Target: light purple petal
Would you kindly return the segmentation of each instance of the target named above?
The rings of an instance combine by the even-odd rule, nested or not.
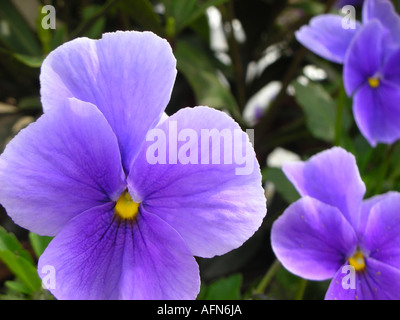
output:
[[[49,290],[59,299],[137,299],[146,300],[195,299],[199,291],[200,283],[198,266],[179,234],[159,218],[150,214],[139,214],[136,221],[117,221],[114,216],[114,204],[110,203],[90,210],[71,220],[53,240],[40,258],[38,266],[39,274],[43,279],[47,274],[40,270],[47,270],[46,266],[52,266],[56,273],[55,288]]]
[[[369,258],[365,260],[366,264],[366,268],[364,271],[356,273],[355,289],[344,289],[342,285],[342,279],[350,273],[346,272],[343,273],[341,268],[333,279],[324,299],[331,300],[400,300],[400,271],[397,269],[376,260]],[[345,282],[349,283],[348,277]]]
[[[349,46],[359,27],[359,23],[357,21],[356,29],[345,29],[342,25],[343,17],[338,15],[329,14],[325,14],[312,18],[309,25],[303,27],[295,34],[298,41],[303,45],[313,52],[328,60],[338,63],[344,63],[346,53]]]
[[[133,166],[128,181],[130,191],[139,201],[143,201],[144,210],[156,214],[179,232],[195,256],[208,257],[223,254],[241,245],[259,228],[266,213],[266,201],[261,183],[261,175],[254,151],[248,137],[232,119],[224,113],[207,107],[183,108],[155,129],[166,139],[160,145],[165,148],[165,164],[155,163],[152,159],[152,149],[160,137],[148,141]],[[223,143],[219,146],[212,141],[202,152],[201,143],[208,141],[201,134],[213,128],[212,136],[219,140],[219,134],[223,131],[232,138],[232,142],[227,142],[225,152]],[[212,147],[220,155],[219,164],[212,162]],[[185,164],[182,154],[193,157],[192,162]],[[235,156],[235,152],[245,156],[246,163],[241,164],[241,159]],[[174,132],[183,139],[177,142]],[[232,157],[230,165],[228,156]],[[181,154],[182,150],[188,151]]]
[[[382,42],[384,30],[380,22],[376,20],[372,20],[367,24],[363,26],[354,38],[350,46],[345,60],[343,72],[344,81],[344,85],[348,96],[350,96],[361,86],[368,83],[368,78],[373,77],[379,72],[382,66],[384,58],[384,49]]]
[[[400,104],[400,91],[398,87],[389,82],[382,80],[378,88],[372,88],[367,84],[365,85],[355,94],[353,102],[353,111],[355,120],[361,132],[371,145],[371,146],[375,146],[379,143],[392,144],[400,138],[400,108],[398,107]]]
[[[336,147],[325,151],[324,151],[312,157],[306,162],[297,162],[285,163],[283,166],[283,171],[295,187],[301,196],[309,196],[317,199],[325,203],[338,208],[349,222],[356,228],[358,222],[360,206],[365,193],[365,185],[361,179],[355,159],[353,155],[341,148]]]
[[[381,201],[377,202],[371,209],[364,236],[362,243],[364,250],[368,250],[370,256],[375,259],[390,265],[396,268],[400,269],[400,197],[400,193],[390,193],[384,197]]]
[[[378,19],[382,23],[384,27],[391,31],[391,37],[390,42],[394,42],[394,45],[400,45],[400,18],[393,5],[391,1],[385,0],[365,0],[363,7],[362,13],[362,17],[363,25],[374,19]]]
[[[385,201],[385,199],[389,199],[394,195],[398,193],[396,192],[387,192],[387,193],[375,196],[368,199],[364,200],[361,207],[360,214],[359,224],[357,230],[360,235],[364,234],[365,230],[372,207],[376,204],[381,201]]]
[[[42,102],[45,113],[56,106],[67,97],[74,97],[94,104],[101,110],[117,136],[121,151],[124,168],[128,170],[131,162],[135,157],[144,141],[148,129],[156,125],[160,118],[169,100],[176,74],[176,62],[168,42],[149,32],[130,32],[105,33],[101,40],[93,40],[86,38],[79,38],[71,41],[59,47],[50,54],[43,63],[40,77]]]
[[[20,132],[7,146],[0,159],[0,202],[6,208],[7,212],[16,223],[36,233],[44,235],[54,235],[73,217],[92,207],[117,198],[125,187],[124,176],[117,141],[115,135],[104,117],[95,106],[75,99],[67,100],[57,108],[43,115],[39,120]]]
[[[304,197],[293,204],[274,222],[271,233],[271,242],[274,253],[287,270],[301,277],[312,280],[325,280],[333,277],[341,265],[345,262],[347,258],[353,254],[356,248],[357,240],[355,233],[352,227],[337,208],[330,206],[310,197]]]

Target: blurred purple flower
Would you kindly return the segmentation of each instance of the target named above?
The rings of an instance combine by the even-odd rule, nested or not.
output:
[[[338,1],[337,2],[337,7],[341,8],[342,7],[346,5],[349,5],[358,6],[362,4],[363,4],[363,0],[340,0]]]
[[[45,59],[41,72],[41,92],[44,114],[38,121],[19,133],[9,144],[0,158],[0,200],[13,220],[21,226],[41,235],[56,236],[39,259],[38,272],[43,277],[42,268],[52,266],[56,272],[55,287],[50,289],[57,299],[195,299],[199,289],[200,282],[198,266],[193,256],[208,257],[223,254],[239,246],[258,229],[266,212],[266,205],[259,167],[247,135],[242,131],[242,138],[247,138],[247,143],[243,143],[241,151],[249,151],[255,165],[253,172],[248,175],[235,175],[235,165],[149,164],[146,158],[147,143],[146,134],[155,127],[166,132],[171,121],[184,128],[190,128],[198,132],[205,128],[234,130],[240,128],[232,119],[223,113],[207,107],[185,108],[170,117],[162,116],[170,97],[176,74],[176,61],[167,42],[148,32],[117,32],[105,34],[101,40],[77,39],[60,46]]]
[[[353,111],[356,122],[361,132],[372,146],[376,146],[379,142],[389,144],[393,143],[400,138],[400,111],[397,107],[400,103],[400,67],[398,62],[400,57],[400,18],[395,11],[391,2],[386,0],[366,0],[363,5],[362,18],[363,24],[356,22],[356,29],[346,29],[342,27],[343,17],[330,14],[318,16],[312,19],[309,26],[302,27],[296,34],[297,39],[310,50],[331,61],[344,64],[343,76],[345,88],[348,95],[353,97]]]
[[[303,198],[294,203],[277,219],[272,228],[271,239],[273,249],[277,257],[289,271],[301,277],[312,280],[324,280],[333,278],[324,299],[400,299],[400,214],[400,193],[390,192],[363,201],[365,186],[360,177],[355,159],[351,154],[340,148],[332,148],[313,157],[307,162],[286,163],[283,168],[286,175]],[[353,287],[349,287],[351,283],[348,266],[352,267],[354,272]]]

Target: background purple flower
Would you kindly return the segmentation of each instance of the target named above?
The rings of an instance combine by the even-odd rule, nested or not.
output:
[[[368,0],[364,2],[362,14],[362,25],[357,22],[356,29],[343,29],[342,24],[342,17],[329,14],[318,16],[312,19],[309,26],[302,27],[296,34],[297,39],[310,50],[331,61],[344,64],[344,83],[348,96],[354,96],[353,109],[355,120],[361,132],[372,146],[376,146],[379,142],[389,144],[393,143],[400,138],[400,114],[396,106],[400,103],[400,70],[397,64],[400,52],[400,18],[395,11],[390,1],[384,0]]]
[[[334,148],[316,155],[306,162],[287,163],[284,167],[285,174],[294,185],[302,198],[291,205],[274,223],[271,235],[272,247],[277,257],[289,271],[301,277],[312,280],[324,280],[333,278],[326,294],[326,299],[400,299],[400,217],[398,213],[400,206],[400,193],[391,192],[362,201],[366,189],[361,179],[353,156],[340,148]],[[342,280],[348,274],[341,269],[348,264],[356,269],[355,289],[347,289],[342,286]]]
[[[56,271],[56,287],[50,291],[59,299],[195,299],[200,285],[198,266],[193,256],[210,257],[223,254],[239,246],[258,229],[266,212],[266,205],[259,167],[247,135],[242,131],[243,144],[242,151],[250,152],[256,168],[250,175],[235,175],[236,164],[220,165],[150,165],[146,159],[147,144],[145,137],[149,130],[155,127],[166,132],[170,121],[174,121],[182,128],[190,128],[199,133],[203,129],[236,130],[240,127],[226,114],[207,107],[187,108],[181,110],[169,118],[162,115],[170,96],[176,73],[174,56],[168,43],[149,32],[119,32],[106,34],[98,41],[82,38],[71,41],[52,52],[43,63],[40,79],[44,114],[38,121],[19,133],[8,145],[0,159],[0,200],[15,223],[36,233],[55,237],[40,258],[38,268],[40,276],[43,266],[52,265]]]
[[[346,5],[350,5],[357,6],[362,4],[364,0],[341,0],[337,1],[337,7],[341,8],[342,7]]]

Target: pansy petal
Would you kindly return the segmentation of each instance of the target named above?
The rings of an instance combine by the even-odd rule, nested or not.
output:
[[[359,274],[354,271],[353,275],[350,273],[350,269],[347,262],[347,264],[340,267],[335,275],[331,281],[328,289],[325,295],[325,300],[357,300],[362,299],[362,293],[358,290],[360,289],[359,285]],[[353,288],[349,286],[353,280]],[[350,278],[354,275],[354,279]]]
[[[338,63],[344,63],[346,53],[349,46],[359,27],[358,21],[355,29],[345,29],[342,25],[343,17],[338,15],[329,14],[325,14],[312,18],[309,25],[303,26],[300,30],[296,32],[296,37],[299,42],[313,52],[328,60]]]
[[[274,253],[287,270],[301,277],[312,280],[324,280],[333,277],[338,269],[355,250],[357,241],[355,233],[352,227],[337,208],[330,206],[310,197],[304,197],[293,204],[274,222],[271,233],[271,242]]]
[[[38,266],[39,274],[46,283],[47,270],[55,270],[54,287],[48,287],[57,299],[83,299],[87,300],[122,299],[160,300],[181,299],[195,299],[199,291],[200,283],[198,265],[179,234],[159,218],[150,214],[144,215],[140,214],[135,221],[125,220],[116,220],[114,213],[114,204],[110,203],[87,211],[71,220],[52,241],[40,258]]]
[[[94,105],[73,99],[66,101],[55,110],[44,114],[37,122],[30,125],[19,133],[7,146],[0,159],[0,203],[6,208],[7,212],[17,224],[36,233],[44,235],[54,235],[73,217],[92,207],[116,198],[124,187],[124,178],[118,146],[116,138],[105,118]]]
[[[391,35],[395,43],[400,44],[400,18],[391,2],[386,0],[365,0],[363,7],[362,14],[362,18],[363,24],[368,23],[370,20],[377,19],[382,23],[384,27],[391,31]]]
[[[355,157],[350,153],[341,148],[336,147],[331,149],[324,151],[312,157],[307,162],[291,162],[283,164],[283,171],[295,187],[301,196],[309,196],[317,199],[325,203],[338,208],[352,225],[356,228],[358,221],[359,208],[365,193],[365,186],[360,176],[356,162]]]
[[[368,258],[365,260],[366,266],[366,270],[359,272],[354,272],[355,280],[354,282],[355,288],[350,288],[351,279],[350,271],[347,269],[340,268],[336,275],[333,279],[326,294],[325,299],[330,300],[400,300],[400,270],[383,263],[374,259]]]
[[[208,257],[225,253],[241,245],[259,228],[266,213],[266,201],[261,182],[261,175],[254,151],[248,137],[232,119],[224,113],[207,107],[183,108],[151,132],[159,134],[156,138],[149,140],[133,165],[128,181],[130,193],[139,201],[143,201],[143,209],[157,215],[168,223],[180,233],[195,256]],[[165,155],[164,159],[153,159],[154,147],[158,142],[160,146],[158,154]],[[207,138],[209,133],[213,139]],[[219,145],[218,141],[225,141]]]
[[[353,104],[353,111],[355,120],[361,132],[371,145],[371,146],[375,146],[379,143],[392,144],[400,138],[400,110],[398,107],[400,104],[400,91],[398,87],[390,82],[383,80],[382,79],[378,88],[372,88],[368,85],[365,85],[355,93]]]
[[[93,40],[86,38],[79,38],[71,41],[59,47],[48,56],[43,63],[40,76],[42,101],[45,112],[57,106],[59,102],[69,97],[74,97],[81,100],[95,104],[105,116],[117,136],[121,151],[124,168],[128,170],[131,162],[139,151],[148,130],[157,124],[169,100],[176,74],[176,62],[168,42],[149,32],[129,32],[106,33],[101,40]]]
[[[378,195],[365,200],[364,199],[361,206],[359,223],[357,228],[358,232],[360,235],[364,234],[365,230],[372,207],[376,204],[381,201],[385,201],[385,199],[389,199],[394,195],[398,193],[396,192],[392,191],[384,194]]]
[[[400,58],[400,47],[399,49],[393,52],[385,63],[382,73],[385,80],[396,86],[397,86],[398,90],[400,90],[400,62],[399,64]]]
[[[348,96],[351,96],[359,87],[368,82],[368,79],[375,76],[382,66],[384,49],[382,45],[384,30],[380,22],[376,20],[369,21],[369,23],[362,27],[353,40],[346,55],[343,72],[344,84]]]
[[[381,261],[399,269],[400,269],[400,216],[399,212],[400,208],[400,193],[395,193],[393,192],[384,197],[381,201],[377,202],[371,209],[364,236],[362,243],[364,250],[368,250],[370,256],[375,259]]]

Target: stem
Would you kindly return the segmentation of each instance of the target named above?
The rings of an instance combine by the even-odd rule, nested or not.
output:
[[[256,289],[255,288],[254,294],[263,294],[273,278],[276,274],[279,269],[280,269],[281,265],[279,261],[277,260],[274,261],[274,262],[268,270],[267,272],[261,280],[259,284]]]
[[[338,96],[337,105],[336,115],[335,132],[335,144],[336,146],[340,146],[341,141],[342,129],[342,125],[343,115],[345,104],[345,100],[346,96],[343,84],[343,82],[340,87]]]
[[[302,278],[300,281],[299,287],[295,297],[295,300],[303,300],[303,298],[307,285],[307,280]]]
[[[383,187],[385,180],[386,175],[387,175],[391,160],[391,157],[395,148],[395,144],[391,144],[393,145],[388,145],[386,150],[382,164],[380,168],[380,174],[377,180],[375,187],[374,194],[381,194],[383,191]]]
[[[245,106],[246,101],[245,86],[243,73],[242,62],[241,60],[239,46],[236,40],[234,33],[233,23],[232,23],[235,18],[234,6],[232,0],[227,3],[227,12],[231,30],[229,37],[230,46],[234,69],[237,91],[238,104],[240,111],[243,111]]]

